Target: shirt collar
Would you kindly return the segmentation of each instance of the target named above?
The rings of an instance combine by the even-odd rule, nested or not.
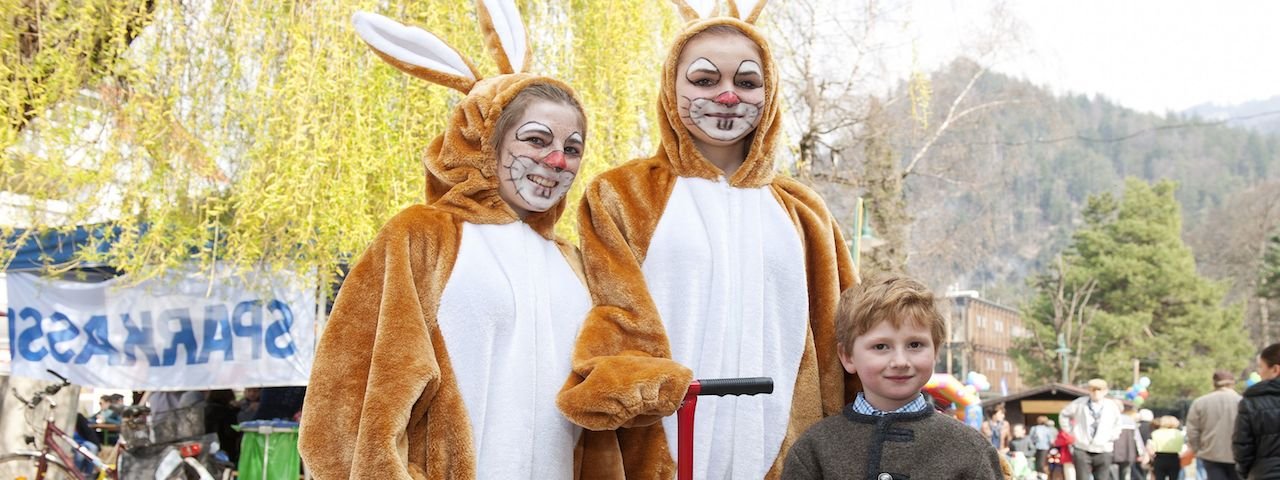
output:
[[[925,410],[929,407],[922,394],[918,394],[914,399],[903,406],[895,410],[887,412],[879,410],[868,402],[862,392],[859,392],[855,400],[852,405],[854,412],[865,415],[878,416],[882,416],[891,414],[919,412]]]

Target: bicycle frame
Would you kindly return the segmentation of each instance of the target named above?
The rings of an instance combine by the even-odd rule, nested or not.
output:
[[[60,445],[59,438],[73,446],[72,451],[80,453],[91,461],[102,472],[99,476],[113,479],[118,478],[117,472],[98,457],[57,426],[54,420],[57,404],[52,398],[45,398],[49,405],[45,423],[44,434],[40,449],[30,452],[39,456],[36,479],[43,479],[48,472],[49,453],[53,453],[62,464],[68,467],[78,480],[88,480],[76,467],[75,457]]]

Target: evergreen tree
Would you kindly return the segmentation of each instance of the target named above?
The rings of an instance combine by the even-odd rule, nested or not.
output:
[[[1242,322],[1242,309],[1237,305],[1224,305],[1225,286],[1197,274],[1192,252],[1181,240],[1181,214],[1174,181],[1162,181],[1152,186],[1138,179],[1127,179],[1122,199],[1107,193],[1091,196],[1083,213],[1085,225],[1074,234],[1060,271],[1047,273],[1061,275],[1064,290],[1071,291],[1093,284],[1085,309],[1094,309],[1083,321],[1065,322],[1053,309],[1056,293],[1042,277],[1034,285],[1038,294],[1028,308],[1027,322],[1033,337],[1022,344],[1018,355],[1029,374],[1043,377],[1045,371],[1061,371],[1045,362],[1057,359],[1051,349],[1056,348],[1056,335],[1071,327],[1077,328],[1068,339],[1078,363],[1071,365],[1073,381],[1098,375],[1118,386],[1132,382],[1132,359],[1142,359],[1152,380],[1152,395],[1166,398],[1195,395],[1210,390],[1209,376],[1214,369],[1240,370],[1248,361],[1250,348]]]

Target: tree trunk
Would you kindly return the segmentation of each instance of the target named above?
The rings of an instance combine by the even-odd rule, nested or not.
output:
[[[898,157],[890,144],[887,114],[879,103],[873,100],[870,106],[867,123],[865,179],[868,217],[875,234],[883,242],[871,249],[860,269],[867,274],[879,272],[904,273],[908,259],[907,250],[911,217],[908,213]]]

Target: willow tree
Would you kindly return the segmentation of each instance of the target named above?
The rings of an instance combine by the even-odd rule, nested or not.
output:
[[[357,9],[374,11],[433,32],[477,62],[482,73],[497,73],[477,31],[473,2],[462,0],[371,2],[242,0],[223,2],[144,1],[146,8],[111,7],[122,2],[0,0],[18,16],[57,9],[61,29],[88,37],[100,30],[146,25],[136,36],[102,35],[117,42],[117,61],[86,64],[82,47],[45,51],[38,62],[4,62],[10,78],[31,78],[44,71],[66,78],[40,86],[11,80],[2,93],[11,121],[24,124],[1,137],[0,193],[21,194],[27,212],[15,222],[36,232],[106,221],[115,227],[105,239],[110,249],[82,248],[76,260],[105,263],[134,273],[136,281],[193,261],[205,268],[315,268],[325,275],[361,251],[384,221],[404,206],[424,200],[423,155],[430,140],[441,131],[458,94],[413,78],[385,65],[354,36],[348,18]],[[664,44],[677,22],[668,4],[654,0],[521,0],[535,54],[534,71],[561,77],[576,88],[587,105],[589,136],[586,165],[570,198],[575,203],[590,176],[646,151]],[[562,222],[562,232],[572,234],[574,207]],[[5,35],[0,42],[7,52],[21,39]],[[48,100],[20,106],[18,97]],[[0,264],[13,254],[7,247]]]

